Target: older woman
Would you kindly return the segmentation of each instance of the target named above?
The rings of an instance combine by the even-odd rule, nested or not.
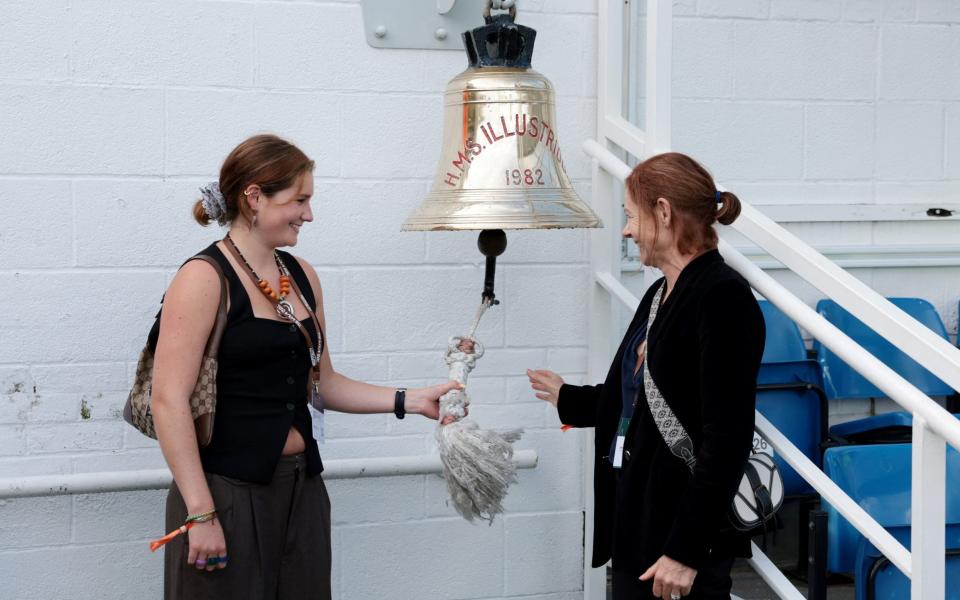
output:
[[[735,556],[750,556],[749,538],[729,528],[726,516],[752,446],[757,375],[764,345],[764,320],[749,285],[720,257],[713,223],[731,224],[741,211],[738,198],[730,192],[719,192],[710,174],[694,160],[680,153],[656,155],[637,166],[626,180],[626,226],[623,233],[637,244],[643,264],[659,269],[664,276],[645,293],[602,386],[572,386],[550,370],[528,370],[528,376],[538,398],[554,403],[564,424],[595,428],[595,519],[592,566],[599,567],[612,558],[614,598],[620,600],[643,598],[730,598],[730,572]],[[692,440],[696,467],[692,470],[668,448],[646,399],[656,387]],[[648,334],[648,323],[654,299],[660,302]],[[645,370],[655,385],[644,386]]]

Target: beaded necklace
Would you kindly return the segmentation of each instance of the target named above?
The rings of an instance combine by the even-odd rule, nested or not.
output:
[[[291,289],[291,276],[275,250],[273,254],[278,268],[281,274],[279,280],[280,289],[279,293],[272,289],[268,281],[260,277],[245,258],[228,233],[225,238],[235,251],[237,255],[256,281],[257,286],[266,297],[272,300],[276,307],[277,314],[286,321],[296,321],[294,308],[286,298]]]

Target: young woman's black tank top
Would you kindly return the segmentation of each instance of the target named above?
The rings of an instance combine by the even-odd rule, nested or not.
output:
[[[199,450],[204,471],[251,482],[265,484],[271,481],[291,426],[295,427],[306,443],[307,474],[311,476],[321,473],[323,468],[317,444],[312,434],[312,421],[308,406],[308,386],[311,363],[304,336],[294,323],[254,317],[249,297],[236,271],[215,243],[200,252],[215,259],[220,264],[229,283],[230,305],[227,324],[219,348],[217,382],[217,401],[213,436],[209,445]],[[288,253],[280,251],[280,256],[312,309],[316,310],[316,301],[309,280],[297,260]],[[323,342],[323,331],[317,332],[313,319],[301,320],[316,345],[318,333]]]

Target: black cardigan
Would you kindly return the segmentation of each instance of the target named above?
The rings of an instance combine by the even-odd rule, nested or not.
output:
[[[651,376],[694,443],[697,454],[695,474],[668,450],[650,413],[642,389],[625,439],[623,465],[618,478],[607,459],[622,407],[621,366],[624,347],[638,327],[647,321],[653,294],[663,281],[659,280],[645,293],[602,386],[563,385],[559,393],[558,410],[563,423],[580,427],[595,427],[594,530],[592,565],[599,568],[612,557],[614,570],[640,575],[663,554],[698,570],[709,557],[750,556],[749,538],[725,528],[727,512],[752,446],[757,375],[764,347],[765,327],[762,314],[747,282],[724,262],[718,251],[712,250],[691,261],[683,270],[649,332],[648,357]]]

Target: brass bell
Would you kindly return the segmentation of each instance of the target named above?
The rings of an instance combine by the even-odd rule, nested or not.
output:
[[[530,68],[536,30],[514,23],[515,10],[491,18],[488,4],[484,17],[487,24],[462,34],[470,67],[448,83],[444,96],[443,140],[439,165],[432,188],[426,198],[404,223],[402,230],[485,230],[601,227],[600,219],[576,194],[565,171],[556,125],[553,87],[547,78]]]

